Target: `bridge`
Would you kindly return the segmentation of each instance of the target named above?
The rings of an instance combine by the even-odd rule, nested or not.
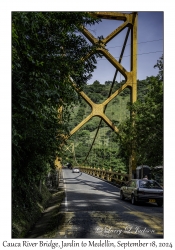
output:
[[[112,31],[109,35],[104,38],[97,38],[91,34],[89,30],[84,27],[81,27],[81,30],[85,37],[93,44],[98,46],[97,52],[104,56],[106,60],[115,67],[115,72],[111,86],[106,100],[99,104],[92,101],[90,97],[82,90],[77,87],[76,82],[70,77],[70,83],[77,92],[85,102],[89,105],[91,109],[91,113],[84,118],[81,122],[70,131],[68,140],[72,136],[94,117],[100,117],[99,125],[97,127],[95,134],[88,151],[84,159],[84,163],[87,165],[89,155],[94,145],[102,123],[103,121],[114,133],[118,133],[119,129],[113,122],[106,114],[105,112],[109,103],[110,103],[122,92],[128,87],[130,91],[130,103],[134,103],[137,98],[137,13],[130,13],[130,14],[115,12],[94,12],[90,14],[102,19],[113,20],[116,24],[116,29]],[[120,34],[121,32],[125,32],[125,37],[121,51],[118,56],[118,60],[110,53],[106,47],[109,42]],[[121,173],[113,173],[108,170],[106,174],[102,169],[97,170],[93,170],[87,166],[85,167],[81,166],[81,169],[86,172],[111,180],[119,182],[121,181],[122,177]],[[130,45],[130,49],[131,53],[130,58],[130,70],[126,70],[122,63],[123,56],[128,42]],[[135,173],[136,169],[136,162],[134,150],[132,148],[132,152],[129,158],[129,169],[127,178],[131,178],[133,173]],[[118,74],[121,74],[124,79],[117,90],[113,91],[115,84],[116,78]],[[65,150],[70,150],[73,154],[75,162],[76,163],[74,144],[70,144],[72,145],[65,146]],[[89,54],[82,60],[87,60],[94,52]],[[59,166],[59,159],[56,158],[55,165]],[[123,21],[121,25],[117,26],[117,21]],[[63,109],[59,110],[60,115],[64,110],[63,106]]]

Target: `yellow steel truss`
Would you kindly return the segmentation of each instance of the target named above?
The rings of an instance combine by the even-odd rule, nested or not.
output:
[[[118,129],[112,122],[105,114],[105,109],[108,103],[112,100],[121,92],[126,88],[129,87],[131,91],[131,103],[135,102],[137,98],[137,14],[136,12],[128,14],[121,13],[117,12],[93,12],[90,14],[99,18],[104,19],[120,20],[124,21],[123,24],[118,27],[110,34],[104,39],[100,39],[100,47],[97,48],[98,52],[102,53],[111,64],[123,75],[125,79],[125,83],[116,91],[106,99],[103,103],[99,104],[94,103],[84,92],[79,90],[76,86],[70,76],[70,81],[71,81],[75,89],[87,103],[91,106],[92,110],[90,114],[70,132],[70,136],[76,132],[86,123],[93,117],[96,116],[100,117],[110,128],[116,132],[118,132]],[[131,35],[131,61],[130,65],[131,65],[130,71],[128,71],[122,66],[120,62],[121,57],[118,62],[108,51],[105,47],[107,43],[117,36],[117,35],[126,28],[130,29]],[[82,32],[86,37],[92,44],[99,44],[99,39],[95,38],[85,27],[82,27]],[[132,171],[136,169],[136,164],[134,151],[130,158],[130,168],[129,174],[131,179]],[[86,56],[87,58],[93,54],[93,50],[92,53]]]

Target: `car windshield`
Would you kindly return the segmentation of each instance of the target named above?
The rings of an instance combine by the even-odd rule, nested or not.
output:
[[[157,189],[162,189],[162,188],[156,181],[150,180],[140,180],[139,183],[139,187],[142,188]]]

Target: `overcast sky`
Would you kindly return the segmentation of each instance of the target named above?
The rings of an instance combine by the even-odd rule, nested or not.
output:
[[[146,78],[148,76],[157,75],[158,72],[157,67],[155,70],[154,66],[163,53],[163,45],[164,27],[163,12],[138,12],[138,28],[137,32],[138,37],[137,58],[137,79],[141,80]],[[92,83],[96,80],[100,81],[102,84],[106,81],[111,80],[112,82],[115,71],[114,67],[104,56],[102,59],[98,59],[97,69],[95,70],[91,79],[88,83]],[[104,38],[108,35],[119,26],[123,23],[123,21],[111,20],[102,19],[102,22],[89,28],[94,37],[103,36]],[[125,37],[127,29],[124,29],[121,33],[114,38],[108,43],[106,48],[108,48],[110,53],[118,60],[123,44]],[[126,70],[130,71],[130,47],[129,45],[131,40],[129,38],[128,41],[123,58],[121,63],[126,69]],[[118,74],[118,79],[116,80],[124,79],[122,75]]]

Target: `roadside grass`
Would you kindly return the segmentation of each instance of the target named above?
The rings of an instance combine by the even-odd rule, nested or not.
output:
[[[48,233],[54,229],[57,225],[57,221],[56,217],[58,213],[61,202],[63,200],[64,196],[64,192],[61,188],[61,190],[48,190],[46,186],[42,185],[41,193],[37,187],[33,187],[31,194],[30,192],[30,197],[28,197],[30,201],[30,207],[24,206],[24,202],[20,201],[19,201],[14,205],[16,206],[12,206],[12,238],[24,238],[28,237],[39,221],[43,224],[41,228],[42,228],[42,232],[43,234]]]

